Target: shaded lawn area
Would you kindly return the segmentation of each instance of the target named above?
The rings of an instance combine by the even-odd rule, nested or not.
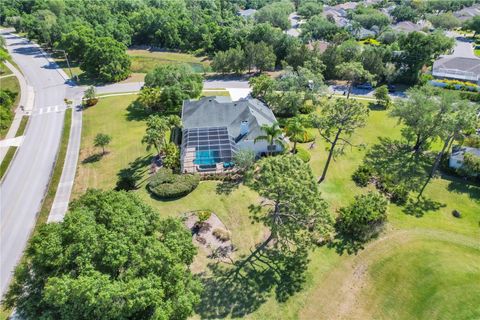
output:
[[[221,293],[201,303],[204,309],[222,302],[225,310],[244,310],[246,319],[338,319],[383,319],[400,318],[423,319],[468,319],[479,317],[474,306],[479,304],[480,282],[473,279],[480,279],[478,235],[478,225],[480,218],[480,187],[466,186],[457,180],[435,179],[426,190],[426,195],[436,201],[442,202],[445,206],[420,218],[405,214],[399,206],[391,205],[387,230],[379,239],[370,243],[356,255],[340,255],[331,249],[323,247],[311,253],[305,288],[283,303],[278,303],[272,295],[262,304],[253,308]],[[149,154],[140,142],[146,126],[139,113],[133,118],[126,109],[136,96],[120,96],[100,99],[99,105],[85,110],[81,152],[74,193],[77,198],[87,187],[114,188],[119,171],[137,160],[136,165],[145,179],[149,174]],[[218,181],[202,182],[197,189],[184,198],[170,201],[161,201],[151,198],[143,181],[135,192],[164,216],[180,216],[191,210],[207,209],[214,211],[232,232],[233,243],[244,253],[266,235],[260,226],[250,224],[248,205],[258,201],[258,195],[242,185],[229,195],[217,193]],[[362,161],[366,150],[348,150],[332,163],[325,182],[321,185],[322,195],[334,210],[349,203],[355,195],[369,190],[357,187],[351,179],[351,175]],[[365,144],[367,148],[376,143],[381,136],[400,137],[400,130],[395,119],[390,118],[387,111],[371,111],[367,126],[356,133],[352,142]],[[85,158],[100,152],[93,147],[93,138],[99,131],[113,136],[107,155],[95,162],[81,163]],[[326,157],[325,144],[317,137],[310,164],[316,176],[320,175]],[[195,272],[203,272],[208,261],[202,249],[191,268]],[[451,214],[452,207],[462,212],[462,219],[454,218]],[[203,310],[195,318],[210,315]]]

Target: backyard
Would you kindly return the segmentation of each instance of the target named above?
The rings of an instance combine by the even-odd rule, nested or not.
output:
[[[219,309],[223,315],[256,319],[383,319],[402,318],[471,319],[480,317],[480,247],[478,242],[480,202],[480,188],[446,176],[446,179],[435,179],[426,189],[426,196],[443,204],[439,210],[427,212],[421,217],[406,214],[401,207],[391,204],[389,208],[389,222],[385,232],[356,255],[340,254],[333,248],[323,247],[312,252],[304,288],[285,302],[281,303],[271,296],[254,307],[243,302],[242,296],[249,292],[239,292],[235,299],[218,294],[203,300],[195,318],[212,318]],[[242,254],[264,238],[264,231],[260,225],[250,223],[248,206],[259,201],[258,194],[242,185],[232,190],[215,181],[202,182],[192,193],[178,200],[162,201],[152,198],[145,188],[148,177],[152,153],[146,152],[141,140],[145,129],[145,114],[128,107],[136,95],[101,98],[97,106],[85,110],[81,152],[75,185],[74,197],[81,195],[87,187],[109,189],[115,187],[118,171],[130,167],[140,173],[143,178],[136,193],[159,212],[163,216],[180,216],[192,210],[212,210],[232,233],[232,241]],[[333,161],[326,180],[321,186],[322,195],[328,202],[332,212],[350,202],[354,196],[367,190],[357,187],[350,176],[362,161],[366,149],[355,149]],[[372,110],[366,127],[356,133],[353,143],[370,146],[377,142],[379,136],[400,137],[400,129],[395,119],[389,117],[385,110]],[[324,143],[318,137],[309,162],[316,176],[320,175],[326,156]],[[94,156],[101,152],[93,147],[94,136],[100,132],[110,134],[113,139],[104,157]],[[206,264],[211,261],[201,248],[192,269],[196,273],[206,271]],[[462,213],[462,219],[454,218],[451,213],[454,208]]]

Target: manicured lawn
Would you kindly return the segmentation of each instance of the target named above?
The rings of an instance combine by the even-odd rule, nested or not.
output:
[[[480,246],[478,240],[478,225],[480,218],[480,187],[465,186],[463,181],[451,179],[434,179],[425,191],[427,196],[446,205],[437,211],[429,212],[419,218],[405,214],[402,208],[390,204],[389,224],[385,233],[377,240],[371,242],[356,255],[338,254],[334,249],[323,247],[312,253],[304,289],[282,304],[271,297],[257,309],[250,310],[246,318],[253,319],[474,319],[479,317],[480,293]],[[99,104],[85,111],[81,153],[75,186],[75,197],[79,196],[87,187],[100,188],[114,188],[118,172],[136,160],[144,178],[148,178],[149,154],[140,142],[145,126],[141,115],[128,112],[127,106],[136,96],[119,96],[100,99]],[[233,243],[243,253],[266,235],[260,226],[250,224],[248,205],[258,201],[258,195],[244,186],[235,189],[229,194],[222,193],[220,182],[209,181],[201,183],[197,189],[184,198],[170,201],[160,201],[152,198],[146,190],[144,180],[135,192],[163,216],[181,216],[190,210],[207,209],[214,211],[232,232]],[[368,190],[356,186],[351,179],[351,175],[362,161],[366,150],[346,150],[346,154],[338,157],[331,165],[326,180],[320,187],[333,212],[351,201],[355,195]],[[371,146],[382,136],[400,137],[400,129],[395,119],[390,118],[387,111],[371,111],[367,126],[359,130],[353,137],[353,143]],[[99,152],[92,146],[94,137],[98,132],[109,133],[113,138],[111,145],[107,147],[110,153],[96,162],[82,163],[86,158]],[[320,175],[326,157],[325,144],[317,137],[310,164],[316,176]],[[208,261],[201,249],[199,255],[192,267],[193,272],[204,271]],[[453,207],[462,213],[462,219],[454,218],[451,214]]]
[[[475,51],[474,49],[474,52],[476,56],[480,57],[480,49],[476,49]]]
[[[480,255],[478,243],[472,245],[460,238],[458,242],[449,240],[445,241],[439,237],[434,239],[430,238],[421,238],[413,239],[395,250],[395,254],[385,254],[373,263],[368,273],[370,279],[369,284],[360,294],[365,293],[371,303],[363,308],[374,318],[391,319],[395,318],[408,319],[478,319],[480,315]],[[405,282],[404,278],[410,280]]]
[[[17,131],[15,135],[16,137],[21,136],[24,134],[26,127],[28,123],[29,117],[27,116],[22,116],[22,118],[19,126]]]
[[[138,50],[127,50],[131,58],[132,62],[131,70],[135,73],[146,73],[154,68],[158,64],[187,63],[197,72],[202,73],[209,69],[209,61],[204,57],[197,57],[190,54],[182,53],[160,51]]]
[[[17,147],[13,146],[9,146],[7,151],[3,160],[0,165],[0,180],[3,179],[4,176],[15,154]]]

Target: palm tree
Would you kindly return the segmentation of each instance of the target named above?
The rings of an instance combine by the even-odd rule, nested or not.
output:
[[[300,118],[296,117],[289,119],[285,128],[285,132],[286,134],[294,143],[293,147],[291,151],[293,153],[295,153],[298,140],[299,141],[305,141],[307,138],[308,132],[306,128],[304,126]]]
[[[254,143],[258,142],[259,141],[267,141],[269,145],[268,148],[268,155],[271,155],[274,148],[276,144],[280,144],[282,147],[284,144],[282,133],[283,133],[277,122],[275,122],[270,126],[265,124],[261,126],[261,130],[266,134],[257,137],[254,139]]]

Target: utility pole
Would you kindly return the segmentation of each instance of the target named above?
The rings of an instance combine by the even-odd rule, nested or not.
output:
[[[73,79],[73,75],[70,65],[68,58],[68,56],[65,50],[57,49],[53,51],[63,52],[62,53],[64,54],[65,60],[66,60],[70,75],[71,79]]]

